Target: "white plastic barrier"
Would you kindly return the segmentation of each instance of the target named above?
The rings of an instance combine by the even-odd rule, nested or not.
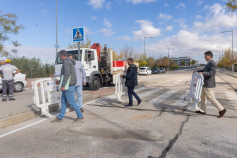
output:
[[[41,116],[44,115],[45,115],[49,117],[53,116],[49,113],[49,107],[50,105],[58,103],[59,105],[59,109],[61,109],[61,91],[59,91],[59,97],[58,99],[57,88],[58,86],[55,84],[56,78],[42,78],[44,79],[39,79],[35,81],[32,81],[32,88],[34,91],[34,104],[39,108],[41,108]],[[39,90],[37,84],[39,83],[40,85],[41,101],[40,103]],[[45,95],[45,94],[47,95],[47,100]]]
[[[192,81],[190,87],[190,94],[188,99],[191,103],[193,98],[194,102],[194,104],[191,104],[193,105],[187,107],[188,109],[193,108],[202,112],[204,112],[203,110],[198,107],[198,103],[201,101],[201,97],[202,87],[204,83],[204,79],[202,75],[197,72],[195,72],[192,76]]]
[[[115,78],[116,82],[115,83],[115,95],[117,95],[117,100],[123,102],[124,102],[121,98],[124,94],[125,96],[125,83],[123,78],[119,76],[123,73],[121,72],[117,74]]]

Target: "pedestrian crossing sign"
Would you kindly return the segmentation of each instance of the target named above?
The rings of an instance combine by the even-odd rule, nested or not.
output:
[[[73,42],[80,41],[84,41],[85,37],[85,34],[83,26],[82,28],[74,28],[73,31]]]

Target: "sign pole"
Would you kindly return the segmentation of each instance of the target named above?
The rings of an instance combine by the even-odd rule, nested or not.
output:
[[[78,61],[82,61],[80,59],[80,42],[78,42]]]

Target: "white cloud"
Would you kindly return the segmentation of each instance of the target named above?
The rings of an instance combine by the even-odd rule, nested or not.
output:
[[[42,14],[46,14],[47,10],[45,9],[44,8],[41,12]]]
[[[217,3],[208,8],[209,14],[207,15],[202,23],[200,22],[196,22],[194,23],[194,27],[199,27],[199,31],[219,31],[222,29],[230,29],[236,27],[237,27],[237,20],[236,13],[227,13],[225,7],[226,6],[221,6],[221,5]]]
[[[97,20],[95,19],[98,17],[94,16],[89,17],[93,20]]]
[[[122,36],[118,37],[118,39],[122,39],[128,41],[130,41],[132,39],[128,36]]]
[[[90,1],[86,4],[91,5],[92,5],[93,9],[102,9],[103,7],[104,2],[105,4],[105,0],[88,0]]]
[[[201,19],[204,18],[200,15],[195,15],[195,18],[197,19]]]
[[[185,30],[189,27],[185,24],[186,20],[182,18],[177,18],[179,19],[175,19],[174,22],[180,23],[179,24],[183,30]]]
[[[109,21],[108,19],[107,20],[105,17],[103,21],[105,26],[109,28],[113,26],[112,25]]]
[[[169,7],[169,4],[165,3],[164,6]]]
[[[117,32],[113,32],[111,26],[112,28],[112,25],[109,21],[108,19],[104,18],[103,22],[106,28],[104,28],[98,31],[104,35],[104,36],[109,37]]]
[[[204,10],[208,9],[209,7],[209,5],[205,5]]]
[[[26,46],[20,46],[16,48],[18,51],[17,55],[18,57],[22,57],[25,56],[27,58],[34,58],[34,57],[38,58],[38,57],[40,58],[42,62],[55,62],[56,50],[56,48],[52,47],[47,48],[43,47]],[[6,45],[8,46],[5,46],[6,51],[11,52],[12,49],[15,49],[15,47],[10,45]],[[61,48],[61,47],[57,50],[68,49],[66,48]]]
[[[183,7],[184,10],[185,8],[186,7],[184,3],[180,3],[175,7],[178,8]]]
[[[202,0],[197,0],[197,4],[200,5],[205,1]]]
[[[85,33],[86,35],[93,34],[97,34],[89,29],[90,28],[85,27]]]
[[[104,36],[109,37],[117,32],[113,32],[111,29],[107,28],[104,28],[98,31],[104,35]]]
[[[110,10],[112,6],[112,2],[110,1],[106,4],[106,8],[109,10]]]
[[[160,55],[165,56],[163,55],[167,56],[167,48],[171,46],[174,51],[170,52],[171,56],[178,56],[178,53],[182,53],[187,56],[192,56],[203,55],[204,52],[208,50],[212,51],[215,56],[215,53],[220,51],[220,49],[215,47],[218,45],[224,45],[226,48],[231,46],[231,36],[225,37],[220,36],[222,35],[201,35],[197,33],[190,31],[185,31],[183,30],[181,31],[175,35],[166,38],[156,43],[152,43],[152,44],[146,46],[147,52],[153,53],[157,53],[157,50],[159,50]],[[236,41],[237,43],[237,38]],[[201,59],[203,58],[202,56]]]
[[[145,37],[143,36],[156,37],[161,35],[161,30],[158,28],[154,28],[153,23],[147,20],[138,20],[136,21],[135,22],[140,24],[141,28],[141,30],[135,31],[133,31],[134,37],[135,40],[142,39]]]
[[[72,34],[72,29],[66,29],[66,33],[68,34]]]
[[[168,26],[167,25],[166,30],[169,31],[173,30],[173,27],[172,26]]]
[[[161,12],[158,18],[158,19],[167,20],[172,19],[172,16],[168,15],[165,13],[164,14],[162,13]]]
[[[127,2],[132,2],[134,4],[142,3],[146,3],[155,2],[157,0],[127,0]]]

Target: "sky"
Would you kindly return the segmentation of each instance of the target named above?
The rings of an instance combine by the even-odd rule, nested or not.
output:
[[[59,50],[63,49],[67,49],[69,44],[72,44],[72,29],[76,27],[84,27],[86,35],[91,39],[92,43],[99,43],[103,46],[105,43],[119,54],[124,45],[128,44],[133,47],[137,53],[144,53],[144,37],[154,37],[145,39],[145,50],[148,55],[155,58],[168,55],[168,48],[173,50],[169,51],[171,57],[186,56],[190,56],[201,63],[205,63],[203,52],[210,50],[214,53],[214,59],[218,58],[222,51],[222,47],[216,48],[221,45],[225,49],[232,47],[232,33],[219,33],[222,31],[229,31],[234,30],[234,51],[237,47],[236,43],[237,41],[237,20],[236,13],[230,13],[226,11],[225,4],[227,0],[58,0],[58,40]],[[11,36],[12,39],[18,40],[21,45],[18,49],[18,56],[25,56],[29,58],[38,57],[44,62],[54,62],[56,51],[55,47],[56,41],[56,1],[48,0],[31,1],[29,0],[0,0],[0,10],[4,13],[15,13],[18,17],[17,24],[22,24],[24,27],[17,36]],[[13,47],[9,42],[5,42],[6,50],[10,51]]]

